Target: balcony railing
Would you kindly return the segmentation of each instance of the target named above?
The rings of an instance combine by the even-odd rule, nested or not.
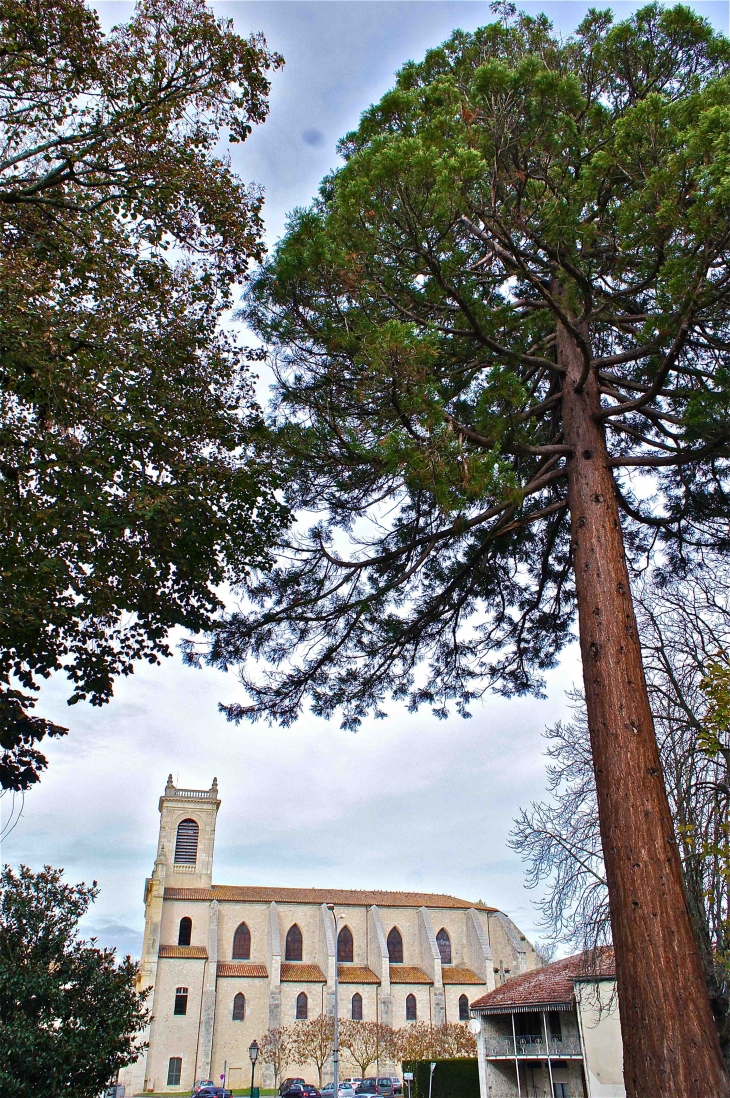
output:
[[[546,1052],[545,1039],[539,1036],[531,1036],[517,1035],[516,1044],[511,1035],[485,1035],[485,1050],[487,1058],[500,1058],[507,1057],[514,1058],[515,1054],[520,1058],[546,1059],[548,1054],[552,1058],[559,1058],[581,1056],[580,1042],[577,1036],[551,1037],[549,1041],[549,1053]]]

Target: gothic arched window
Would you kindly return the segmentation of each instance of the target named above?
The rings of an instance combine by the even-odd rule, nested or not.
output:
[[[251,937],[249,929],[244,921],[242,922],[235,931],[232,950],[232,959],[237,960],[246,960],[250,959],[251,949]]]
[[[459,1021],[469,1021],[469,1004],[467,994],[462,994],[459,998]]]
[[[179,925],[178,944],[180,946],[189,946],[191,943],[192,921],[191,917],[183,917],[180,921]]]
[[[357,992],[352,996],[351,1007],[351,1019],[361,1021],[363,1017],[363,1003],[362,996]]]
[[[180,822],[177,828],[174,858],[174,863],[195,865],[197,858],[197,852],[199,832],[198,823],[192,819],[185,819]]]
[[[417,1021],[417,1004],[415,995],[411,993],[406,998],[405,1008],[406,1018],[407,1021]]]
[[[296,923],[290,927],[286,937],[285,956],[285,961],[301,961],[303,953],[303,943],[302,932]]]
[[[308,1001],[306,993],[302,992],[298,994],[296,1002],[296,1014],[295,1016],[297,1020],[305,1020],[308,1016]]]
[[[245,1017],[245,996],[240,992],[235,995],[233,1002],[232,1019],[234,1021],[243,1021]]]
[[[436,934],[436,939],[442,964],[451,964],[452,959],[450,938],[446,930],[443,928]]]
[[[354,949],[352,933],[348,927],[344,926],[339,932],[337,946],[338,961],[343,962],[352,962],[354,957]]]
[[[403,963],[403,946],[402,937],[397,927],[393,927],[389,933],[387,939],[387,945],[390,964],[398,964]]]

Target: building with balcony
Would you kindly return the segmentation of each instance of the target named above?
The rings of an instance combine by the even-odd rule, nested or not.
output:
[[[519,975],[471,1003],[472,1027],[477,1039],[481,1098],[624,1098],[621,1030],[612,950],[601,950],[597,955],[580,954]]]
[[[542,962],[526,938],[505,914],[490,906],[447,895],[425,893],[213,884],[213,861],[216,819],[220,804],[216,780],[208,790],[178,789],[170,777],[159,803],[160,827],[155,868],[145,887],[145,926],[139,986],[152,988],[147,1053],[120,1077],[130,1096],[152,1092],[189,1093],[196,1079],[226,1077],[227,1086],[241,1089],[251,1080],[247,1048],[269,1030],[291,1025],[333,1010],[335,971],[339,981],[339,1016],[356,1020],[379,1021],[395,1028],[415,1022],[469,1022],[469,1002],[515,975],[532,969]],[[316,1077],[312,1065],[288,1064],[286,1074]],[[273,1086],[273,1071],[269,1066],[256,1076],[263,1086]]]

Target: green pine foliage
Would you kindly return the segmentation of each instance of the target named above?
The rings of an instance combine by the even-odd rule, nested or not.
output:
[[[562,324],[580,348],[586,377],[596,378],[628,552],[679,572],[704,543],[727,548],[729,427],[730,268],[730,44],[688,8],[651,5],[616,25],[608,12],[591,11],[571,39],[556,38],[546,17],[517,16],[507,4],[500,20],[473,33],[460,33],[399,73],[396,84],[340,144],[345,164],[324,181],[312,206],[293,212],[286,235],[250,287],[243,315],[269,345],[278,385],[270,426],[287,484],[287,503],[315,522],[286,539],[278,567],[247,584],[248,606],[221,621],[206,657],[219,667],[239,666],[251,704],[228,706],[228,715],[293,722],[306,704],[325,717],[339,710],[350,729],[392,697],[445,716],[453,704],[461,714],[489,687],[507,694],[541,690],[542,676],[571,635],[575,602],[566,482],[570,455],[563,436],[564,365],[557,360],[556,329]]]

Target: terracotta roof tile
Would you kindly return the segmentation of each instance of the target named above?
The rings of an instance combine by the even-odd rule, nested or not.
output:
[[[206,947],[198,946],[160,945],[158,955],[161,958],[177,958],[208,959],[208,954]]]
[[[320,968],[316,964],[294,963],[289,962],[281,964],[281,982],[310,982],[325,983],[325,977]]]
[[[512,977],[504,984],[471,1003],[471,1009],[486,1013],[506,1013],[513,1009],[518,1010],[532,1009],[544,1006],[569,1008],[575,1002],[574,981],[583,979],[616,977],[613,950],[609,948],[601,949],[596,959],[592,953],[584,953],[560,960],[535,970]]]
[[[217,974],[218,978],[226,977],[249,978],[268,978],[268,972],[265,965],[245,963],[217,963]]]
[[[210,888],[164,888],[165,899],[193,901],[198,900],[209,902],[216,898],[219,902],[304,903],[313,904],[332,903],[343,906],[423,907],[466,910],[472,908],[493,913],[498,909],[443,894],[381,891],[329,889],[275,888],[257,886],[224,886],[214,885]]]
[[[442,966],[442,981],[444,985],[457,985],[473,984],[484,985],[484,981],[475,973],[471,970],[465,967],[453,966]]]
[[[429,976],[419,967],[402,965],[390,965],[390,984],[432,984],[433,982]]]
[[[338,979],[341,984],[380,984],[380,979],[368,966],[349,965],[338,965]]]

